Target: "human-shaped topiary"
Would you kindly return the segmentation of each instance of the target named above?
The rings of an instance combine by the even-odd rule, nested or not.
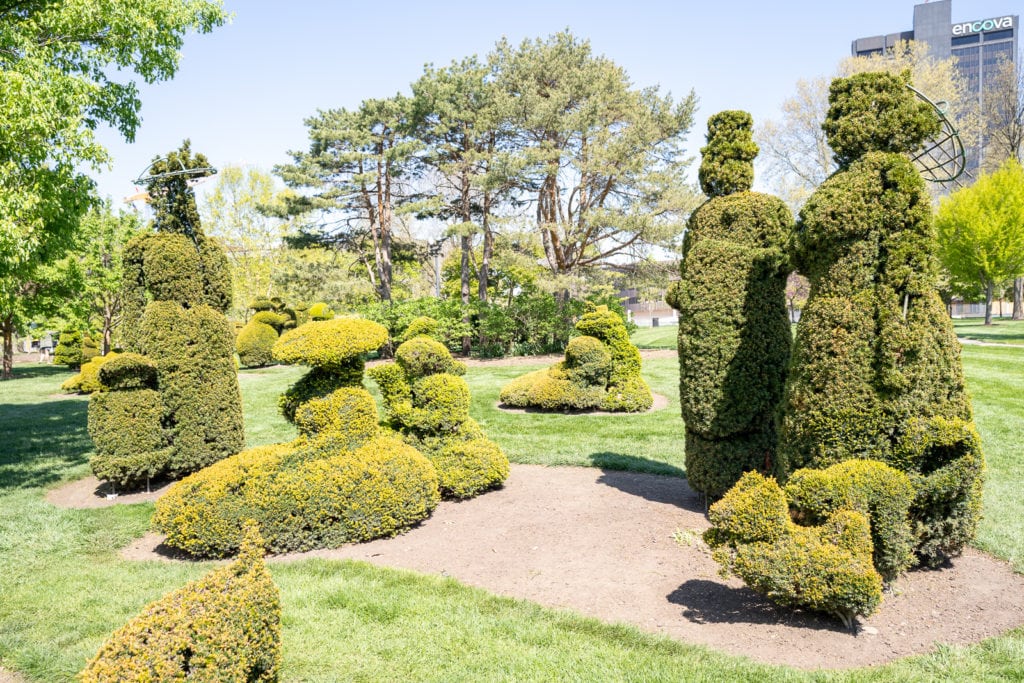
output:
[[[234,333],[224,314],[231,302],[231,280],[226,257],[220,245],[203,234],[193,193],[187,181],[204,170],[191,174],[181,172],[209,167],[204,155],[193,155],[187,140],[182,147],[150,166],[153,179],[146,185],[155,211],[154,232],[134,238],[126,245],[124,257],[124,309],[122,334],[127,350],[145,355],[158,368],[155,389],[160,395],[161,413],[159,433],[133,435],[129,440],[160,446],[143,458],[153,467],[158,453],[165,458],[160,471],[174,477],[188,474],[241,450],[244,445],[241,399],[234,362]],[[152,429],[152,422],[122,424],[121,430]]]
[[[774,415],[783,391],[791,341],[784,291],[789,270],[784,248],[793,224],[791,213],[779,198],[750,191],[757,147],[752,138],[752,118],[744,111],[724,111],[710,117],[700,172],[701,187],[710,198],[691,215],[683,247],[680,281],[674,287],[669,301],[680,311],[678,337],[681,409],[685,427],[686,472],[691,487],[715,499],[725,493],[746,470],[770,471],[776,442]]]
[[[916,536],[915,549],[923,562],[933,565],[958,552],[973,537],[979,516],[983,460],[965,387],[959,347],[951,322],[937,292],[938,268],[930,199],[921,177],[905,154],[914,150],[939,127],[937,116],[907,88],[910,74],[867,73],[833,81],[830,90],[830,108],[823,127],[841,168],[818,188],[803,207],[791,249],[797,268],[810,279],[811,292],[799,325],[781,413],[777,471],[782,479],[801,467],[822,468],[851,459],[879,460],[909,475],[916,491],[910,513]]]
[[[597,409],[614,412],[643,412],[653,405],[653,397],[649,387],[641,376],[641,357],[638,348],[630,342],[629,335],[622,318],[606,306],[591,306],[574,327],[582,336],[573,338],[567,346],[564,360],[548,368],[523,375],[513,380],[502,388],[499,399],[504,405],[554,411],[588,410]]]
[[[256,447],[224,460],[174,485],[158,502],[153,524],[167,534],[167,544],[197,556],[218,557],[234,554],[239,546],[239,528],[244,519],[258,520],[270,550],[278,552],[332,547],[394,534],[428,516],[440,500],[437,471],[425,456],[393,434],[381,433],[375,400],[362,385],[365,352],[380,346],[387,337],[386,329],[370,321],[349,319],[309,322],[283,335],[274,349],[278,361],[310,365],[313,369],[288,392],[283,405],[301,434],[293,443]]]
[[[59,336],[57,345],[54,350],[54,354],[53,359],[55,364],[62,364],[74,369],[79,369],[83,362],[83,336],[80,330],[73,328],[69,328],[62,331]]]
[[[148,605],[141,613],[112,635],[77,678],[84,683],[105,683],[111,681],[235,681],[253,683],[276,683],[281,662],[281,613],[280,594],[265,565],[261,538],[256,524],[250,520],[243,525],[244,541],[238,559]]]
[[[467,498],[499,485],[507,478],[509,471],[508,459],[497,445],[485,436],[479,424],[469,416],[470,390],[461,375],[465,373],[465,364],[453,359],[447,348],[439,342],[426,336],[418,336],[404,342],[396,349],[395,362],[373,368],[368,374],[377,382],[385,401],[389,426],[403,435],[406,441],[424,453],[437,468],[441,492],[448,497]]]

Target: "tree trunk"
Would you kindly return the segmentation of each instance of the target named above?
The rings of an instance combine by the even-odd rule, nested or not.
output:
[[[1024,320],[1024,277],[1019,277],[1014,280],[1013,290],[1014,292],[1012,320]]]
[[[0,324],[0,329],[2,329],[3,341],[3,366],[2,375],[0,379],[7,380],[12,378],[14,349],[13,342],[14,325],[13,324],[13,314],[9,314]]]
[[[103,316],[102,344],[101,355],[107,355],[111,349],[113,318],[113,310],[109,303],[104,305]]]
[[[493,255],[494,239],[489,226],[490,197],[489,193],[485,193],[483,200],[483,215],[482,219],[483,245],[482,261],[479,270],[478,297],[481,302],[486,302],[488,298],[489,276],[489,267]]]
[[[470,277],[469,256],[470,258],[470,236],[464,235],[460,238],[461,252],[461,298],[464,309],[464,313],[463,322],[466,327],[462,339],[462,354],[466,356],[470,355],[471,349],[471,339],[469,331]]]
[[[986,284],[985,294],[986,298],[985,311],[985,319],[984,323],[986,326],[992,324],[992,306],[994,294],[994,284],[990,282]]]

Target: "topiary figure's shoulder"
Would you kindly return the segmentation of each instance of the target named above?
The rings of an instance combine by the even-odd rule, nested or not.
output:
[[[715,198],[704,203],[692,214],[688,226],[692,236],[691,240],[718,239],[763,248],[782,248],[792,232],[794,221],[792,213],[783,201],[776,196],[750,191],[745,191]]]
[[[628,340],[629,335],[624,322],[620,316],[606,306],[598,306],[595,310],[585,313],[576,324],[576,329],[580,334],[596,338],[606,343],[623,339]]]
[[[337,368],[345,366],[363,354],[377,349],[388,340],[388,332],[386,328],[372,321],[352,318],[341,318],[325,321],[313,321],[284,333],[273,346],[273,355],[276,360],[289,364],[300,364],[323,368]]]
[[[456,375],[461,375],[465,373],[465,365],[453,359],[449,350],[441,343],[430,337],[421,335],[405,341],[396,349],[395,356],[396,363],[405,373],[410,380],[434,374],[445,373]]]

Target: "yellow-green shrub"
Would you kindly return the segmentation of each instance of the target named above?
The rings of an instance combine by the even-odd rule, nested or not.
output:
[[[858,511],[843,509],[833,512],[819,526],[807,527],[794,524],[791,519],[785,494],[775,481],[749,471],[708,512],[712,526],[704,535],[714,558],[726,572],[736,575],[750,587],[780,605],[802,607],[835,615],[849,626],[855,616],[871,614],[881,601],[882,579],[873,566],[871,532],[867,518]]]
[[[499,394],[499,400],[502,404],[514,407],[530,407],[529,396],[531,388],[548,374],[548,368],[533,371],[515,378],[502,387]]]
[[[235,349],[242,367],[261,367],[271,364],[273,360],[272,350],[278,338],[278,333],[275,327],[258,320],[254,316],[239,332],[236,339]],[[276,317],[275,313],[262,313],[257,315],[268,315]]]
[[[96,453],[90,460],[90,466],[97,479],[111,482],[120,487],[134,487],[160,475],[168,465],[172,452],[169,448],[161,424],[164,411],[160,394],[152,389],[134,389],[130,390],[96,392],[90,398],[88,412],[88,429]]]
[[[346,450],[346,441],[328,436],[295,447],[283,444],[251,449],[220,462],[175,484],[157,503],[154,526],[168,535],[166,543],[196,556],[219,557],[233,554],[239,546],[241,521],[256,519],[272,552],[327,548],[394,534],[427,517],[439,501],[437,471],[423,455],[394,436],[377,436],[354,451]]]
[[[99,381],[104,388],[111,390],[157,389],[158,372],[156,365],[149,359],[139,354],[128,352],[119,355],[115,354],[107,354],[114,357],[103,363],[99,370]]]
[[[426,454],[437,471],[441,493],[447,497],[459,499],[469,498],[500,485],[509,475],[509,461],[499,446],[488,438],[480,438],[464,441],[456,441],[435,454]]]
[[[885,581],[891,581],[910,567],[914,560],[915,537],[908,512],[915,495],[914,487],[907,475],[881,462],[864,460],[850,460],[832,466],[824,470],[802,469],[794,473],[785,486],[786,495],[800,523],[815,525],[823,523],[833,513],[845,509],[857,510],[870,520],[874,566]]]
[[[306,313],[310,321],[325,321],[333,319],[335,316],[335,312],[325,303],[319,302],[313,304],[306,309]]]
[[[259,311],[252,316],[249,322],[255,322],[267,325],[279,332],[286,323],[291,320],[290,316],[283,313],[278,313],[274,311]]]
[[[83,340],[81,331],[74,329],[66,329],[60,333],[57,346],[54,348],[53,363],[66,365],[72,369],[79,368],[83,362],[82,351],[82,342]]]
[[[262,559],[261,540],[254,524],[248,522],[244,528],[245,539],[238,559],[175,591],[146,607],[142,613],[112,635],[79,675],[81,683],[109,683],[125,681],[223,681],[256,683],[277,681],[281,660],[280,618],[281,610],[279,593]]]
[[[601,409],[610,412],[643,412],[649,410],[653,404],[653,396],[649,386],[641,376],[633,376],[623,379],[616,384],[609,386],[600,405]]]
[[[565,355],[564,368],[572,381],[585,385],[607,386],[612,366],[611,355],[603,343],[595,337],[583,335],[570,340],[566,348]]]
[[[360,387],[343,387],[322,398],[312,399],[299,405],[295,414],[295,424],[301,435],[311,438],[321,434],[329,434],[345,441],[353,448],[371,439],[379,433],[377,404],[367,390]]]
[[[89,394],[104,389],[100,379],[100,368],[105,364],[119,355],[115,352],[111,352],[103,356],[96,356],[82,365],[78,374],[67,380],[61,386],[61,391],[84,394]]]
[[[419,336],[425,336],[439,341],[438,336],[440,327],[440,323],[436,319],[426,316],[420,316],[412,320],[401,335],[400,340],[404,342]]]
[[[419,336],[402,343],[395,352],[395,361],[404,371],[408,380],[412,380],[434,374],[445,373],[462,376],[465,372],[465,365],[453,359],[447,347],[435,340],[425,336]]]
[[[373,321],[350,318],[342,318],[330,320],[309,322],[283,334],[273,346],[273,355],[276,360],[288,364],[300,364],[330,370],[342,370],[361,358],[362,354],[376,350],[386,342],[388,337],[387,329]]]

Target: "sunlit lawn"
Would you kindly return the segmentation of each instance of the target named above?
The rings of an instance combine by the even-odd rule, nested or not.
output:
[[[1024,630],[968,648],[950,648],[883,667],[845,672],[806,672],[766,666],[589,619],[491,595],[450,580],[344,562],[318,560],[271,566],[283,597],[284,681],[599,681],[694,681],[744,680],[845,681],[1021,680],[1024,669]],[[0,608],[0,664],[40,681],[69,681],[102,641],[148,602],[204,573],[212,565],[122,561],[116,551],[147,530],[151,504],[85,511],[56,509],[42,500],[46,487],[86,475],[90,444],[85,429],[87,401],[53,397],[66,374],[51,367],[18,366],[16,380],[0,385]],[[655,391],[671,399],[667,409],[641,416],[564,416],[504,413],[496,409],[497,392],[505,381],[536,366],[471,367],[466,377],[473,391],[472,413],[516,462],[631,468],[678,476],[682,470],[682,424],[678,414],[676,359],[670,357],[645,360],[645,375]],[[977,545],[1024,568],[1024,485],[1020,449],[1024,432],[1024,348],[969,347],[963,355],[989,462],[986,510]],[[296,368],[273,368],[241,374],[250,444],[290,439],[295,432],[276,413],[276,396],[302,372]],[[654,328],[673,340],[676,328]]]

